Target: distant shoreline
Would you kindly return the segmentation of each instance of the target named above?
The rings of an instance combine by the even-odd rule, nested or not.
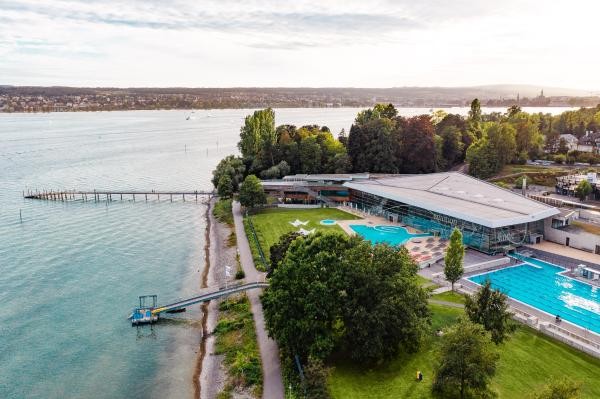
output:
[[[80,110],[58,111],[24,111],[12,112],[0,111],[0,115],[47,114],[62,114],[85,113],[100,113],[123,112],[156,111],[209,111],[232,110],[251,110],[268,108],[279,109],[345,109],[368,108],[373,106],[373,104],[368,104],[364,105],[359,105],[332,107],[318,106],[289,106],[267,105],[260,105],[249,107],[200,108],[168,108],[146,109],[142,108],[138,109],[123,109],[101,110]],[[398,109],[431,109],[435,110],[442,109],[454,109],[469,108],[469,105],[429,105],[417,106],[393,105]],[[522,105],[522,109],[532,108],[551,109],[563,108],[568,109],[590,108],[590,105]],[[507,108],[507,106],[499,105],[482,105],[482,109],[496,108],[501,109]]]

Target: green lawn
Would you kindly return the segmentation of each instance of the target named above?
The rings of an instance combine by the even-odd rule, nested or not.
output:
[[[324,219],[345,220],[361,219],[353,215],[334,208],[298,209],[271,208],[263,210],[256,214],[250,216],[256,231],[259,243],[268,262],[269,255],[269,248],[278,241],[281,236],[287,232],[296,231],[301,227],[308,231],[314,228],[318,231],[335,231],[344,232],[338,225],[328,226],[321,225],[320,221]],[[245,219],[245,228],[253,255],[257,268],[261,268],[262,263],[250,229]],[[308,221],[308,225],[296,227],[289,224],[297,219],[304,222]]]
[[[520,326],[509,341],[499,347],[500,359],[497,372],[492,382],[492,387],[498,394],[500,398],[525,398],[552,379],[561,376],[566,376],[582,383],[582,398],[600,398],[600,392],[600,361],[536,332],[528,327]],[[370,370],[366,370],[360,366],[338,361],[329,380],[330,391],[334,398],[431,398],[430,393],[435,352],[439,339],[431,332],[420,351],[414,354],[402,354],[384,366]],[[432,304],[432,330],[452,324],[464,310]],[[424,374],[424,381],[418,383],[414,377],[418,369]]]
[[[464,295],[452,291],[448,291],[438,294],[433,295],[432,294],[431,299],[443,301],[456,303],[463,304],[465,303],[465,299]]]

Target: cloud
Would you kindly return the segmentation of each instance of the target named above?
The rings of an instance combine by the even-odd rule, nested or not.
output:
[[[550,3],[539,0],[507,0],[500,2],[477,0],[369,0],[299,0],[284,2],[277,0],[128,1],[106,0],[0,0],[0,83],[74,84],[128,86],[142,85],[159,86],[348,86],[459,85],[523,82],[559,86],[600,87],[594,65],[600,64],[600,56],[595,52],[596,20],[600,4],[595,2],[559,0]],[[584,53],[586,61],[574,63]]]

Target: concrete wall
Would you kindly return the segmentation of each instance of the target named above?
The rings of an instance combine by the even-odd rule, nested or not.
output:
[[[596,245],[600,245],[600,236],[582,231],[575,232],[571,232],[553,228],[551,226],[551,220],[547,219],[544,223],[544,239],[562,245],[566,245],[566,238],[569,237],[569,246],[573,248],[579,249],[594,253]]]

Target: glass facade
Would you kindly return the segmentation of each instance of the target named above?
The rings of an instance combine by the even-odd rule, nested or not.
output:
[[[470,247],[491,254],[505,252],[521,245],[529,243],[530,235],[536,235],[543,234],[544,226],[543,220],[498,228],[491,228],[424,209],[356,190],[350,190],[350,196],[351,206],[366,212],[383,217],[391,221],[405,224],[422,231],[443,237],[448,238],[455,226],[462,230],[464,243]]]

